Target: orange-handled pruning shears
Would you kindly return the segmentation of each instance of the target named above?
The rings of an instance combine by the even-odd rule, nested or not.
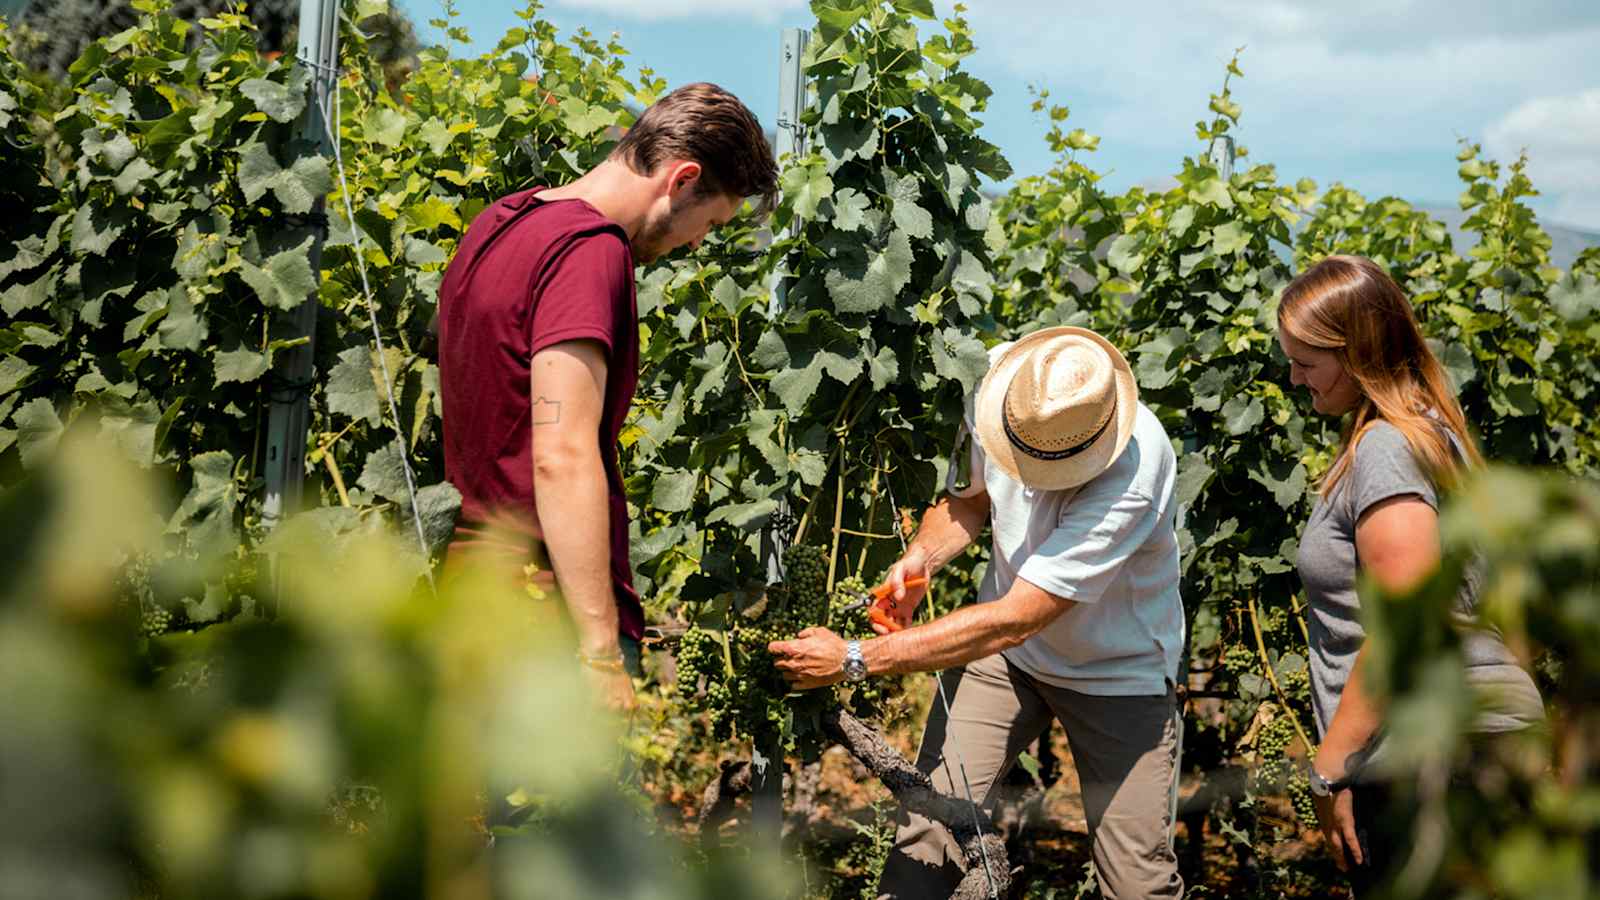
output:
[[[896,619],[891,616],[884,605],[887,601],[888,608],[893,609],[896,603],[890,597],[892,590],[891,584],[884,583],[861,595],[857,604],[846,607],[846,611],[868,606],[869,619],[875,624],[879,624],[892,631],[902,630],[904,626]],[[927,580],[926,576],[916,576],[905,580],[905,587],[912,588],[926,586]]]

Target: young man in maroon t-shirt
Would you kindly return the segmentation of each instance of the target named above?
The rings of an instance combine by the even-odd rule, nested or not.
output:
[[[694,84],[678,89],[648,108],[602,164],[565,186],[514,193],[489,207],[472,222],[441,285],[438,319],[446,475],[463,496],[462,516],[448,558],[513,564],[517,572],[543,550],[577,632],[580,657],[609,706],[630,710],[634,699],[622,647],[636,649],[644,623],[629,564],[627,511],[616,447],[637,382],[638,332],[633,269],[685,244],[696,248],[710,229],[731,220],[747,197],[760,197],[762,209],[769,207],[776,188],[776,166],[758,121],[738,99],[712,84]]]

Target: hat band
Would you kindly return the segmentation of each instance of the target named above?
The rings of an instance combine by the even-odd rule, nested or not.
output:
[[[1092,435],[1080,443],[1062,450],[1048,451],[1031,446],[1020,437],[1013,429],[1008,410],[1002,409],[1001,419],[1005,434],[1012,445],[1027,456],[1043,461],[1058,461],[1076,456],[1088,449],[1102,436],[1115,418],[1115,399],[1113,399],[1111,413]]]

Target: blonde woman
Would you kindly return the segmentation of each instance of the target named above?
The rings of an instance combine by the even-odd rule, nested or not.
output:
[[[1364,257],[1332,256],[1307,269],[1285,289],[1278,313],[1279,342],[1291,365],[1291,383],[1309,390],[1316,412],[1345,418],[1338,455],[1319,487],[1319,497],[1302,534],[1297,563],[1307,596],[1313,702],[1321,744],[1308,774],[1324,832],[1338,863],[1346,868],[1359,895],[1376,885],[1393,863],[1405,859],[1403,816],[1385,814],[1387,792],[1372,763],[1381,746],[1382,714],[1362,683],[1363,636],[1356,585],[1362,573],[1390,591],[1411,588],[1436,568],[1441,553],[1437,514],[1440,494],[1482,461],[1443,369],[1425,343],[1405,294],[1379,266]],[[1543,706],[1533,682],[1496,633],[1473,625],[1478,579],[1472,572],[1455,603],[1454,616],[1462,630],[1466,677],[1486,702],[1474,730],[1487,733],[1520,730],[1543,720]]]

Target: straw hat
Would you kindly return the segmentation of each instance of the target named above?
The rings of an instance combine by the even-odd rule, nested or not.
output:
[[[1121,353],[1103,337],[1087,329],[1063,326],[1041,329],[1017,341],[997,359],[979,387],[975,407],[976,434],[988,458],[1012,478],[1034,489],[1056,490],[1078,486],[1103,473],[1120,456],[1130,438],[1137,412],[1138,392],[1135,377]]]

